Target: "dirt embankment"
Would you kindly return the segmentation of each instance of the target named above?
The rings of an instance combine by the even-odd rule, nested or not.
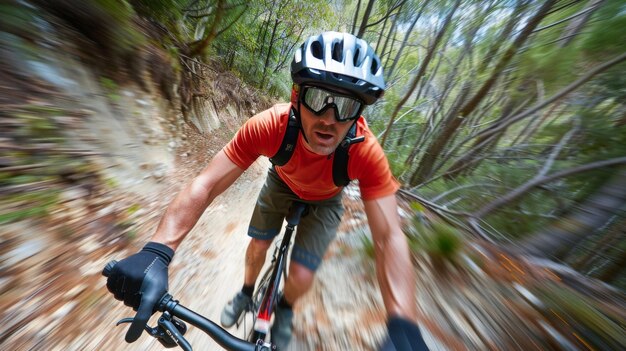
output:
[[[2,195],[0,202],[0,349],[31,350],[121,350],[129,348],[123,341],[123,328],[113,326],[116,320],[132,312],[109,295],[100,272],[109,259],[120,259],[137,250],[148,240],[167,204],[182,186],[208,162],[252,111],[243,111],[247,105],[236,99],[226,100],[221,92],[199,106],[195,120],[214,119],[211,129],[183,122],[173,103],[162,98],[157,88],[151,84],[141,87],[133,83],[113,82],[82,63],[71,40],[45,26],[50,31],[35,41],[1,33],[0,40],[0,92],[2,107],[0,114],[0,184]],[[212,262],[227,262],[243,255],[239,252],[228,253],[224,248],[240,249],[245,244],[228,242],[233,239],[245,240],[238,217],[246,217],[260,183],[263,166],[255,165],[225,194],[216,201],[177,254],[172,268],[171,289],[192,307],[205,306],[208,298],[222,304],[227,297],[223,292],[242,265],[235,263],[222,265]],[[242,83],[234,80],[231,74],[213,70],[207,77],[206,94],[211,95],[211,89]],[[144,349],[154,341],[146,337],[137,344],[137,349]],[[215,277],[210,275],[228,271],[225,267],[232,267],[234,274]],[[221,108],[201,109],[203,105],[216,106],[216,100]]]

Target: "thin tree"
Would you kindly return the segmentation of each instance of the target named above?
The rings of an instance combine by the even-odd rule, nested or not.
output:
[[[561,219],[546,229],[534,234],[526,239],[516,243],[512,249],[516,250],[520,249],[525,252],[535,255],[549,257],[567,247],[571,247],[593,233],[615,215],[615,210],[623,207],[626,202],[626,168],[621,167],[614,174],[612,178],[593,195],[578,206],[576,211]],[[556,173],[534,182],[534,186],[577,173],[615,165],[626,164],[626,157],[595,162]],[[521,195],[516,191],[517,196],[506,196],[511,200]]]
[[[392,65],[387,72],[387,77],[391,78],[401,56],[409,40],[409,38],[417,22],[420,18],[424,10],[431,0],[425,0],[420,8],[420,9],[413,19],[410,25],[406,31],[402,42],[396,54]]]
[[[369,0],[365,11],[363,15],[359,29],[356,35],[357,37],[362,38],[365,32],[368,22],[370,18],[373,7],[375,0]]]
[[[456,0],[456,1],[444,20],[442,25],[428,51],[423,61],[421,62],[420,67],[413,79],[411,84],[403,97],[396,106],[393,111],[380,142],[381,146],[384,146],[390,132],[395,119],[400,111],[413,93],[419,82],[424,75],[425,72],[428,65],[434,56],[440,43],[450,24],[453,16],[460,4],[462,0]]]
[[[466,102],[460,110],[457,116],[450,116],[440,134],[432,142],[425,152],[419,164],[420,166],[412,178],[415,184],[422,182],[431,175],[434,163],[459,127],[464,121],[467,116],[474,111],[487,95],[497,80],[518,50],[529,37],[536,26],[540,23],[556,0],[547,0],[540,8],[535,15],[531,18],[518,36],[508,49],[494,68],[492,73],[473,96]]]

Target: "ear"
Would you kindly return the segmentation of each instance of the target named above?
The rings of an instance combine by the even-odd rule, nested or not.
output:
[[[291,102],[293,106],[297,106],[299,97],[300,87],[299,85],[295,84],[293,84],[292,87],[291,98]]]

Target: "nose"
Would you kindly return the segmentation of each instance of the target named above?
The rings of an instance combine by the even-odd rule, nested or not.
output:
[[[319,118],[323,123],[327,125],[331,125],[336,123],[335,114],[335,113],[334,109],[330,108],[323,113],[323,114],[319,116]]]

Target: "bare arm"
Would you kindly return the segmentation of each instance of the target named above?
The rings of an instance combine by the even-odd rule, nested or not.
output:
[[[176,250],[184,238],[195,225],[200,217],[211,202],[234,182],[244,171],[232,162],[222,149],[212,160],[197,177],[185,186],[170,204],[161,220],[151,241],[160,242]]]
[[[416,291],[416,280],[410,256],[408,244],[404,234],[401,229],[396,198],[394,194],[379,199],[364,201],[365,208],[375,247],[377,276],[386,310],[389,316],[399,316],[413,321],[417,320]]]

